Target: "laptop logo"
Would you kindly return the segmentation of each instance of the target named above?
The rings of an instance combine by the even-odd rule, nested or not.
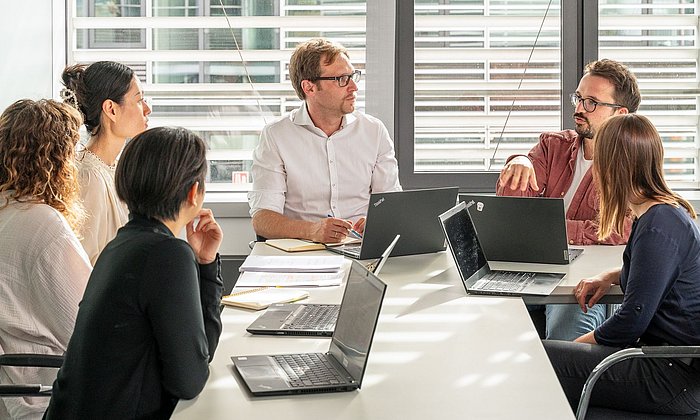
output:
[[[481,212],[483,210],[484,206],[483,202],[477,202],[476,206],[477,210],[477,211]]]
[[[374,203],[373,204],[374,207],[376,207],[382,204],[385,200],[385,198],[383,197],[381,198],[377,201]]]

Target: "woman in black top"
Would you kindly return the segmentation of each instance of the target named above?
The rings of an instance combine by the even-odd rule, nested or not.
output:
[[[180,128],[154,128],[138,135],[126,146],[116,171],[116,186],[119,197],[128,205],[131,219],[108,245],[97,260],[79,309],[75,329],[53,388],[53,395],[45,418],[53,419],[86,418],[108,419],[169,418],[179,398],[190,399],[198,395],[208,378],[208,364],[213,356],[221,331],[219,308],[222,290],[218,251],[223,235],[210,210],[202,209],[207,162],[205,142],[191,132]],[[187,243],[176,237],[186,228]]]
[[[625,294],[620,308],[599,327],[571,342],[544,341],[545,348],[572,407],[576,408],[585,381],[595,366],[607,356],[625,347],[645,345],[700,345],[700,232],[694,220],[696,213],[688,202],[668,188],[663,176],[663,146],[660,136],[649,120],[637,114],[610,117],[602,126],[596,135],[593,170],[600,194],[600,214],[599,237],[604,238],[614,230],[622,231],[626,211],[630,208],[635,217],[621,267],[581,281],[573,291],[583,311],[587,310],[606,294],[612,284],[619,284]],[[591,405],[662,414],[693,414],[700,408],[700,361],[689,359],[633,359],[619,363],[604,373],[592,392]]]

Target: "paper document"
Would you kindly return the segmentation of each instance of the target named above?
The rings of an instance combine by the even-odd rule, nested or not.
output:
[[[240,274],[235,287],[277,286],[284,287],[313,287],[340,286],[344,278],[345,272],[341,271],[330,273],[285,273],[255,272],[248,271]]]
[[[261,272],[292,273],[301,273],[336,272],[340,270],[344,260],[343,256],[269,256],[249,255],[241,266],[239,271],[244,272],[250,271]]]

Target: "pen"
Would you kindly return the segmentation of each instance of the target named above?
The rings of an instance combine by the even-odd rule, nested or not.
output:
[[[358,239],[362,239],[363,235],[358,232],[352,228],[350,228],[349,231],[354,237]],[[333,215],[329,214],[328,213],[327,217],[331,218],[335,217]]]

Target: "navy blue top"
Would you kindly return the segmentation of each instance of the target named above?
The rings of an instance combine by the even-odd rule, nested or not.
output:
[[[634,221],[628,243],[623,254],[623,265],[620,278],[620,285],[624,293],[623,301],[620,308],[593,333],[598,344],[619,347],[624,347],[642,343],[649,345],[700,345],[700,231],[685,209],[665,204],[659,204],[652,207],[638,219]]]
[[[201,391],[209,375],[208,365],[218,344],[221,328],[219,311],[222,289],[219,260],[205,265],[198,264],[193,251],[188,243],[174,236],[166,226],[159,222],[132,214],[132,218],[106,247],[96,262],[79,309],[74,331],[65,354],[65,361],[57,376],[46,418],[65,419],[80,418],[113,419],[169,418],[179,398],[192,399]]]

